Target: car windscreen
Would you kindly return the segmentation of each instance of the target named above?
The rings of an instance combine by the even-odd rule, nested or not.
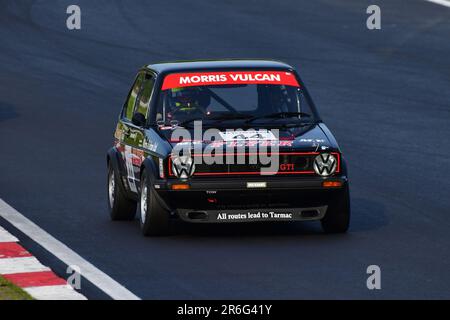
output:
[[[205,120],[216,119],[229,120],[258,118],[254,123],[266,123],[272,121],[269,116],[275,114],[292,114],[296,117],[279,117],[286,121],[298,121],[304,117],[310,122],[315,120],[311,106],[293,73],[282,71],[240,71],[238,72],[216,72],[169,74],[164,80],[157,105],[156,122],[166,124],[181,123],[191,120]]]

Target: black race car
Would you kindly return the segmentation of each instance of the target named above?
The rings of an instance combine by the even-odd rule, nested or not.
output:
[[[262,60],[221,60],[217,61],[192,61],[154,64],[143,67],[137,75],[122,109],[115,133],[114,145],[107,153],[108,175],[108,206],[112,220],[132,220],[139,211],[140,222],[144,235],[168,235],[171,218],[177,218],[194,223],[220,223],[266,221],[297,221],[320,220],[325,233],[347,232],[350,216],[349,186],[346,165],[334,136],[320,118],[304,84],[294,69],[283,62]]]

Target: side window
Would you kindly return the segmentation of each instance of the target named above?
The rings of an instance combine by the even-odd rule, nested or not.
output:
[[[136,79],[129,96],[128,98],[122,114],[126,119],[131,121],[132,117],[134,113],[135,104],[144,78],[144,74],[140,73]]]
[[[154,83],[154,79],[151,75],[147,74],[146,73],[144,82],[140,93],[138,99],[138,103],[137,103],[135,112],[139,112],[147,117],[147,112],[151,95],[153,89]]]

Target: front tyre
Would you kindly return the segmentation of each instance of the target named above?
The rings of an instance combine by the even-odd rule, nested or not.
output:
[[[328,207],[325,217],[321,220],[321,224],[323,229],[326,233],[344,233],[348,231],[350,220],[350,201],[349,188],[347,183],[346,186],[341,190],[337,191],[336,195],[333,198],[333,200]]]
[[[146,171],[144,169],[141,179],[141,192],[139,204],[140,210],[140,223],[142,232],[144,236],[161,236],[169,234],[169,227],[170,223],[169,212],[162,207],[158,202],[154,189],[152,188],[151,181]]]
[[[137,203],[127,198],[122,189],[119,185],[119,181],[120,177],[116,174],[111,164],[108,164],[108,179],[107,183],[108,199],[108,207],[111,219],[112,220],[133,220],[136,214]]]

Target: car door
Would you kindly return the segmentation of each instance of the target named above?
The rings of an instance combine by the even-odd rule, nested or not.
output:
[[[145,137],[145,129],[148,116],[149,103],[153,90],[155,78],[151,73],[141,71],[138,75],[124,107],[121,120],[122,132],[122,137],[121,142],[123,146],[123,153],[124,167],[126,170],[127,183],[130,191],[134,193],[138,193],[140,184],[140,170],[142,163],[145,159],[146,155],[144,147]],[[137,113],[141,114],[144,119],[142,123],[133,123],[133,118]]]
[[[120,132],[120,149],[122,153],[123,166],[121,167],[125,168],[125,173],[128,190],[137,194],[136,173],[133,164],[135,162],[133,154],[133,148],[136,142],[136,129],[132,122],[132,120],[143,84],[145,75],[142,71],[137,76],[124,105],[118,127],[118,132]]]
[[[140,171],[142,163],[148,155],[146,148],[144,148],[146,136],[146,126],[149,114],[149,105],[153,90],[155,81],[155,77],[149,72],[145,72],[142,85],[138,95],[135,107],[134,114],[140,113],[145,119],[144,124],[140,125],[131,123],[130,128],[131,156],[131,164],[133,168],[132,173],[134,174],[133,179],[138,190],[140,185]]]

